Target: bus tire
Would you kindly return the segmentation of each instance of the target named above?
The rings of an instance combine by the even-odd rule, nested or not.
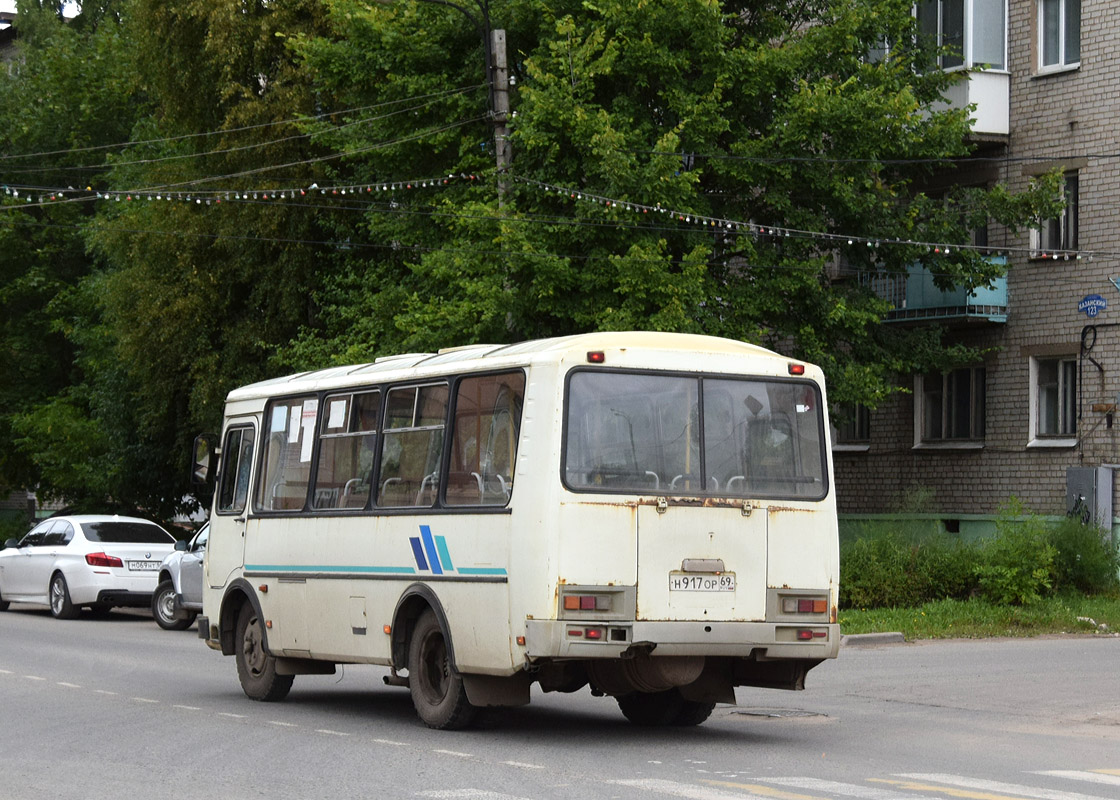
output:
[[[714,704],[686,700],[677,688],[659,692],[634,692],[617,698],[618,705],[623,714],[631,723],[642,726],[692,726],[700,724],[708,718],[714,708]]]
[[[449,654],[448,640],[434,612],[429,608],[420,615],[413,629],[408,652],[409,687],[414,706],[419,717],[428,727],[445,730],[460,729],[468,726],[473,720],[477,709],[469,703],[462,677],[454,670]]]
[[[684,700],[681,709],[671,721],[672,726],[686,727],[699,725],[706,721],[713,712],[715,704]]]
[[[245,602],[239,611],[236,624],[235,643],[235,657],[239,679],[244,692],[250,699],[265,702],[281,701],[289,692],[294,679],[293,675],[277,675],[277,660],[265,650],[263,630],[259,617],[252,604]]]

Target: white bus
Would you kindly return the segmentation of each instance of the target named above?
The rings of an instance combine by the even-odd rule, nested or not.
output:
[[[271,701],[286,697],[295,675],[332,673],[338,663],[389,666],[386,683],[409,687],[418,716],[432,728],[465,727],[479,707],[527,704],[534,682],[544,692],[581,690],[614,697],[627,719],[642,725],[696,725],[708,718],[716,702],[734,703],[736,685],[802,690],[807,670],[838,653],[838,536],[823,375],[818,368],[742,342],[692,335],[632,332],[588,334],[509,345],[482,345],[384,358],[370,364],[298,374],[237,389],[228,396],[221,439],[198,437],[195,472],[216,479],[199,638],[235,660],[242,687],[251,699]],[[216,476],[207,457],[221,454]]]

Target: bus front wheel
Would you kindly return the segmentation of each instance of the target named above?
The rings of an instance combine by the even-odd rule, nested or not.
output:
[[[414,706],[420,719],[432,729],[458,729],[468,726],[473,720],[477,708],[469,704],[462,678],[453,668],[449,654],[448,641],[436,615],[430,608],[421,614],[414,626],[408,652],[409,687]]]
[[[293,675],[278,675],[276,669],[276,659],[265,650],[263,630],[259,617],[251,604],[246,602],[238,613],[235,637],[237,671],[244,693],[253,700],[268,702],[281,700],[288,694],[293,682]]]

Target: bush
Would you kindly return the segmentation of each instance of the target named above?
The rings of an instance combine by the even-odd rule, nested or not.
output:
[[[1050,542],[1056,550],[1055,573],[1055,591],[1075,591],[1087,594],[1108,594],[1120,591],[1120,555],[1111,540],[1111,535],[1095,527],[1081,524],[1078,520],[1067,517],[1050,531]]]
[[[840,606],[846,609],[912,608],[933,601],[981,597],[995,604],[1025,606],[1063,591],[1087,594],[1120,594],[1120,557],[1105,533],[1066,517],[1056,526],[1025,510],[1014,500],[1000,513],[994,537],[968,545],[937,527],[932,529],[903,520],[863,525],[854,536],[842,538],[840,551],[841,561]]]
[[[875,608],[908,607],[938,599],[967,597],[975,587],[969,550],[957,540],[942,531],[924,535],[907,534],[896,527],[867,527],[861,536],[841,545],[841,563],[840,605],[846,608]]]
[[[1051,533],[1039,517],[1029,514],[1024,517],[1022,507],[1014,501],[1001,515],[996,524],[996,537],[981,542],[978,548],[978,561],[975,570],[980,591],[990,601],[1002,604],[1023,605],[1033,603],[1054,591],[1058,550],[1050,543]]]

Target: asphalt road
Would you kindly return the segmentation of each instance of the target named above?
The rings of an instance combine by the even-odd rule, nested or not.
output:
[[[609,698],[535,693],[529,707],[488,712],[477,729],[461,732],[430,731],[416,719],[406,690],[383,686],[379,667],[348,667],[336,676],[299,676],[288,699],[271,705],[252,702],[241,693],[233,661],[205,648],[194,632],[164,632],[147,616],[125,612],[64,623],[26,605],[0,614],[0,800],[55,798],[454,798],[478,800],[689,798],[696,800],[1006,800],[1120,800],[1120,638],[1065,637],[844,647],[839,658],[811,672],[804,693],[739,689],[738,707],[719,707],[708,722],[698,728],[646,730],[629,725]]]

